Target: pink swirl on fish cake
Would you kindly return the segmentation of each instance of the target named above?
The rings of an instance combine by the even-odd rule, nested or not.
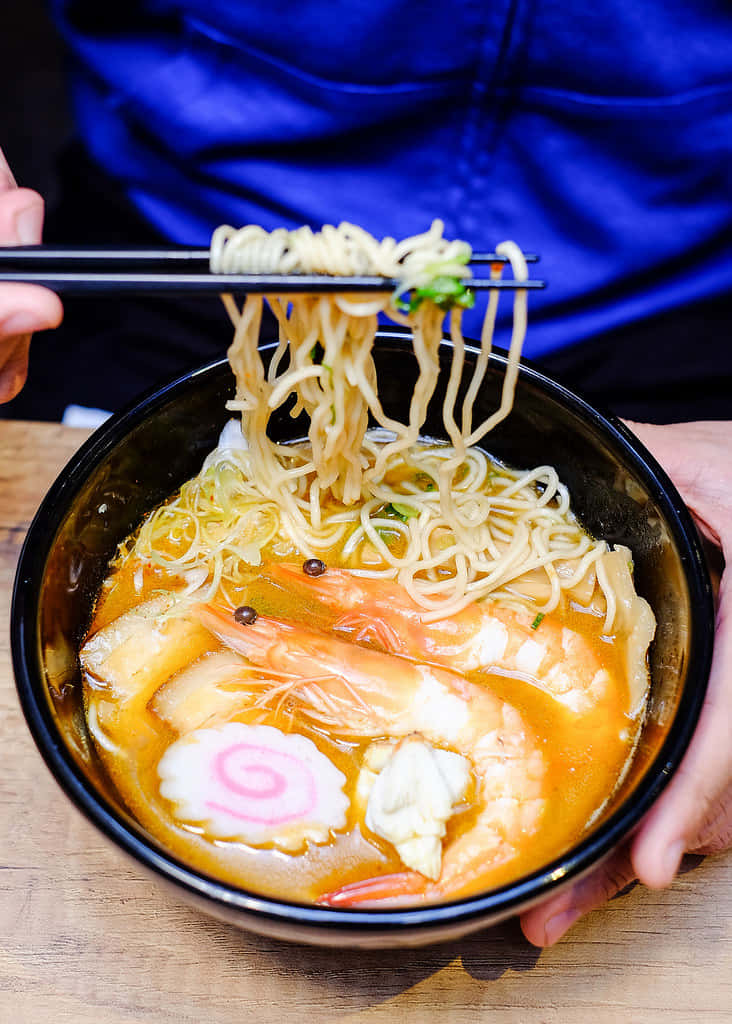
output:
[[[298,850],[307,842],[323,843],[329,840],[331,832],[345,827],[349,801],[343,792],[345,777],[308,737],[295,733],[285,733],[274,727],[231,722],[214,727],[198,729],[181,737],[166,750],[158,765],[161,795],[173,805],[173,815],[179,822],[203,827],[206,838],[237,840],[254,846],[273,845],[282,850]]]
[[[210,808],[230,814],[241,819],[268,825],[276,825],[295,821],[311,812],[315,804],[316,792],[315,782],[308,766],[302,759],[269,747],[238,743],[218,752],[212,764],[212,774],[223,790],[247,799],[251,804],[244,804],[247,810],[231,805],[225,806],[214,801],[207,802]],[[242,784],[229,772],[229,762],[238,754],[240,759],[235,768],[236,774],[244,777],[259,776],[270,782],[259,786]],[[283,798],[277,803],[272,803],[270,810],[264,809],[278,798]],[[260,808],[259,813],[254,813],[253,807]]]

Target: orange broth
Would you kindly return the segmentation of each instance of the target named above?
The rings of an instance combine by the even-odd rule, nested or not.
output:
[[[166,848],[197,870],[258,893],[308,902],[348,882],[404,869],[394,849],[356,819],[352,802],[346,831],[335,835],[327,845],[310,845],[302,854],[287,854],[271,849],[253,849],[240,842],[208,839],[198,827],[181,825],[171,814],[170,805],[159,795],[157,765],[164,751],[178,737],[148,706],[104,707],[110,697],[85,685],[86,710],[94,703],[99,721],[114,719],[114,735],[128,737],[124,750],[98,749],[108,773],[128,811]],[[505,883],[544,865],[573,845],[602,813],[630,761],[640,723],[627,717],[628,693],[624,683],[598,709],[577,715],[525,680],[493,671],[469,673],[468,678],[514,706],[534,731],[548,767],[543,784],[546,806],[539,828],[509,862],[494,865],[454,896],[465,895]],[[148,566],[136,588],[129,560],[114,566],[100,593],[89,635],[159,590],[180,588],[180,579]],[[294,720],[287,714],[248,709],[233,717],[237,721],[263,723],[303,733],[347,776],[346,794],[352,798],[363,752],[372,740],[336,741],[306,721]],[[255,606],[260,613],[303,622],[328,631],[338,615],[281,589],[264,578],[253,577],[241,602]],[[602,637],[602,618],[565,601],[561,622],[587,638],[614,680],[622,679],[621,654],[612,638]],[[468,797],[464,807],[448,821],[445,844],[471,824],[477,812],[476,802]],[[209,650],[223,649],[212,635]],[[336,553],[331,551],[329,565],[339,564]]]

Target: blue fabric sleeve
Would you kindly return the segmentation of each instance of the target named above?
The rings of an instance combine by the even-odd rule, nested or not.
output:
[[[117,180],[142,214],[173,241],[204,245],[217,223],[259,223],[268,228],[353,220],[377,235],[407,236],[441,216],[449,233],[483,249],[508,236],[541,255],[548,291],[533,298],[527,354],[535,356],[675,307],[725,294],[732,276],[732,14],[727,3],[614,0],[590,6],[582,0],[455,0],[451,5],[395,0],[302,0],[132,0],[103,7],[88,0],[50,0],[73,59],[75,106],[79,129],[94,160]],[[466,320],[466,334],[477,330],[478,311]],[[503,299],[502,330],[507,330],[509,306]]]

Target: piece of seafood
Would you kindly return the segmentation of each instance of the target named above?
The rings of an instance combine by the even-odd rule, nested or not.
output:
[[[197,605],[193,614],[223,643],[265,669],[268,677],[281,676],[281,686],[272,686],[272,696],[296,704],[298,711],[334,735],[350,738],[402,738],[416,734],[435,747],[461,754],[469,760],[475,783],[477,808],[468,826],[445,846],[440,875],[434,882],[418,872],[409,871],[360,882],[323,896],[321,900],[339,905],[388,900],[397,903],[440,900],[456,895],[490,867],[511,859],[537,828],[545,806],[543,786],[546,765],[537,741],[517,711],[488,690],[438,666],[427,666],[341,640],[296,624],[261,615],[245,626],[236,622],[231,612],[211,605]]]
[[[293,733],[287,734],[271,726],[230,722],[216,727],[197,729],[180,738],[167,748],[158,765],[161,795],[172,802],[176,819],[199,826],[212,838],[240,841],[256,847],[271,846],[284,851],[297,852],[307,844],[329,842],[331,831],[345,828],[349,801],[342,790],[346,778],[307,737]]]
[[[581,713],[592,709],[605,698],[610,688],[619,684],[600,663],[589,642],[548,615],[541,618],[537,629],[531,613],[514,610],[489,601],[473,603],[446,619],[424,622],[424,613],[399,583],[362,577],[343,569],[329,569],[315,577],[306,575],[300,566],[283,563],[270,563],[266,569],[267,576],[277,583],[341,611],[332,628],[350,633],[355,642],[374,641],[386,650],[421,661],[448,666],[459,672],[469,672],[478,669],[496,669],[516,673],[574,712]]]

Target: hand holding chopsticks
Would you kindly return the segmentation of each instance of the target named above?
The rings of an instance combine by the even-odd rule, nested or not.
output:
[[[0,288],[0,402],[8,401],[16,395],[25,380],[30,333],[57,326],[63,314],[60,299],[46,290],[29,288],[23,283]],[[4,244],[30,243],[40,239],[43,219],[43,201],[37,193],[29,189],[19,189],[0,149],[0,254]]]

